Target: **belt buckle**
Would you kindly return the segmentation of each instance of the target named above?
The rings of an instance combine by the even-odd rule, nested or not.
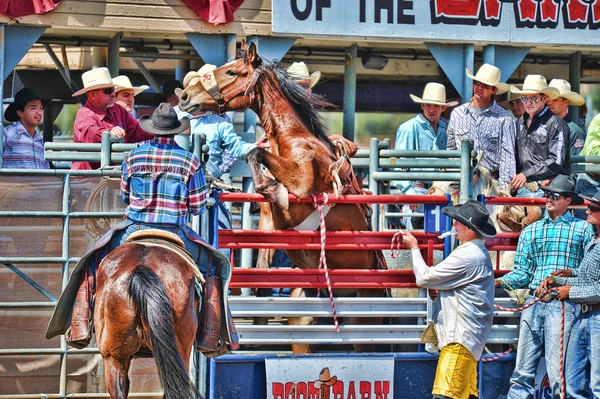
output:
[[[586,313],[592,310],[592,307],[590,305],[586,304],[581,304],[581,311],[584,313]]]

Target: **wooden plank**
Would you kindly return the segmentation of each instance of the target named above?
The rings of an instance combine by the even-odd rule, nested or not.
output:
[[[195,20],[169,19],[154,19],[89,15],[74,15],[54,12],[42,15],[33,15],[17,19],[21,23],[35,25],[45,25],[50,27],[89,34],[91,29],[110,31],[120,31],[152,33],[146,37],[163,37],[167,34],[194,32],[214,34],[232,33],[242,35],[257,35],[272,36],[271,23],[233,22],[224,26],[215,26],[199,19]],[[0,22],[12,23],[12,21],[0,18]],[[51,29],[46,33],[52,33]]]
[[[180,19],[201,20],[197,13],[186,5],[150,5],[95,2],[85,2],[84,7],[80,1],[67,0],[62,2],[60,6],[54,12],[55,14],[88,15],[142,18],[171,19]],[[271,13],[268,11],[262,11],[251,9],[239,9],[234,13],[235,21],[240,22],[271,23]]]

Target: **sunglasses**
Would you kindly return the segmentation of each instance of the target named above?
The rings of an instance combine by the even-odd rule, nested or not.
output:
[[[491,86],[478,81],[474,81],[473,84],[478,87],[482,87],[484,89],[491,89],[495,86]]]
[[[587,206],[587,209],[592,213],[600,212],[600,207],[597,207],[590,204],[590,205]]]
[[[554,193],[547,191],[545,191],[543,195],[545,199],[546,198],[551,198],[556,201],[560,199],[561,195],[558,193]]]
[[[115,89],[113,88],[105,88],[104,90],[103,88],[103,93],[107,95],[110,95],[114,93],[115,91]]]
[[[532,103],[532,104],[536,104],[541,100],[541,96],[539,97],[531,97],[521,96],[520,99],[522,103],[526,104],[528,101]]]

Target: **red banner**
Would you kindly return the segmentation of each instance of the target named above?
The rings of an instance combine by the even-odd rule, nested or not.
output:
[[[0,0],[0,13],[14,18],[21,17],[33,14],[43,14],[53,10],[57,7],[61,0]]]
[[[240,7],[244,0],[182,0],[191,8],[203,19],[208,22],[217,25],[226,24],[234,20],[234,11]]]

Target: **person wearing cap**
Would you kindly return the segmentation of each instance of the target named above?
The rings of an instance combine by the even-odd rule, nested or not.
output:
[[[115,103],[115,86],[107,68],[101,67],[82,73],[82,79],[84,88],[74,93],[72,97],[87,94],[87,101],[77,112],[74,123],[74,141],[78,143],[100,143],[103,131],[109,131],[112,136],[118,139],[124,139],[124,143],[134,143],[152,139],[153,136],[143,130],[136,119],[123,107]],[[99,169],[100,163],[78,162],[72,163],[72,169],[81,170]]]
[[[153,139],[130,151],[122,164],[121,189],[121,197],[126,204],[125,215],[126,219],[109,231],[78,263],[59,302],[60,307],[73,308],[71,326],[66,338],[69,343],[84,341],[89,335],[89,324],[86,315],[90,315],[88,301],[75,299],[72,292],[84,289],[85,281],[80,281],[79,275],[87,269],[94,277],[101,261],[108,253],[124,243],[128,236],[138,230],[154,228],[169,231],[179,236],[194,259],[199,264],[199,243],[203,240],[186,225],[188,214],[198,214],[204,211],[207,200],[207,188],[203,170],[197,156],[178,146],[173,139],[175,135],[189,128],[189,119],[179,120],[173,108],[168,103],[161,103],[152,115],[144,115],[140,120],[140,124]]]
[[[442,212],[454,220],[453,224],[457,238],[461,243],[444,261],[432,267],[427,266],[423,258],[416,239],[407,231],[400,231],[404,245],[411,250],[413,269],[418,287],[438,289],[438,297],[434,304],[434,324],[440,350],[440,354],[432,393],[434,398],[451,398],[462,399],[478,397],[477,370],[478,363],[491,330],[493,318],[494,284],[493,268],[490,255],[485,246],[485,239],[496,236],[496,230],[489,217],[489,213],[485,206],[476,201],[470,200],[462,205],[444,208]]]
[[[441,119],[442,112],[448,107],[457,106],[457,101],[446,102],[446,90],[443,84],[432,82],[425,86],[422,98],[415,95],[410,94],[412,100],[420,105],[423,112],[401,124],[397,130],[394,148],[398,150],[420,150],[424,151],[445,150],[447,145],[447,123]],[[393,184],[406,195],[425,195],[429,187],[426,183],[415,181],[394,181]],[[413,229],[413,226],[422,228],[422,226],[416,226],[411,217],[404,217],[404,224],[407,229]],[[412,209],[418,211],[421,206],[403,205],[403,213],[410,213]],[[418,222],[423,221],[419,218]]]
[[[557,287],[557,299],[563,301],[569,300],[575,304],[575,319],[568,340],[565,361],[566,394],[567,398],[581,399],[600,396],[600,335],[590,332],[597,332],[600,328],[600,260],[600,221],[600,191],[592,197],[584,194],[580,196],[589,201],[587,209],[587,223],[595,226],[598,232],[594,240],[588,243],[576,277],[570,277],[562,272],[554,272],[552,276],[545,279],[535,293],[544,296],[551,287]]]
[[[2,137],[3,143],[0,155],[3,168],[36,169],[50,169],[50,164],[44,157],[44,142],[42,137],[36,129],[43,123],[43,105],[37,93],[31,88],[25,87],[15,94],[13,103],[8,106],[4,114],[5,119],[10,122],[16,122],[11,125],[4,127]]]
[[[124,75],[120,75],[112,79],[112,80],[115,85],[115,102],[125,108],[127,112],[132,113],[135,105],[135,98],[133,98],[150,87],[146,85],[138,86],[134,87],[128,77]]]
[[[177,89],[182,90],[185,86],[178,80],[172,79],[165,82],[162,87],[162,93],[157,93],[153,99],[153,103],[157,105],[161,103],[166,102],[175,107],[179,104],[179,98],[176,92]]]
[[[540,197],[544,194],[538,187],[547,185],[556,176],[560,174],[570,174],[569,157],[569,127],[561,118],[553,113],[546,105],[546,101],[551,101],[559,97],[559,91],[555,88],[549,87],[545,78],[541,75],[529,75],[525,78],[522,90],[515,87],[511,89],[515,94],[520,94],[526,112],[517,124],[517,149],[516,153],[517,163],[517,175],[511,180],[511,190],[519,197]]]
[[[500,103],[501,106],[512,113],[514,117],[518,120],[525,112],[524,104],[522,102],[519,94],[513,93],[512,90],[509,90],[508,99]],[[520,88],[520,85],[514,87]]]
[[[509,85],[501,82],[501,70],[495,66],[486,63],[481,66],[475,76],[467,68],[466,75],[473,80],[473,97],[466,103],[458,107],[452,112],[448,128],[448,150],[460,150],[462,141],[468,139],[473,140],[475,150],[482,155],[479,166],[486,169],[494,179],[499,179],[502,188],[506,188],[515,175],[515,148],[516,128],[512,115],[495,102],[495,95],[504,93],[509,89]],[[483,180],[475,179],[477,183],[475,189],[475,194],[482,191]]]
[[[511,289],[528,288],[531,294],[526,300],[526,305],[536,299],[533,295],[542,282],[554,272],[560,271],[569,276],[576,276],[586,245],[593,240],[594,234],[590,225],[584,221],[574,217],[568,210],[569,206],[583,204],[583,199],[576,194],[574,178],[566,175],[559,175],[547,186],[542,188],[546,203],[547,215],[524,229],[520,234],[512,271],[495,281],[495,286]],[[560,390],[560,345],[562,304],[554,300],[548,303],[539,302],[522,311],[519,331],[518,348],[515,369],[510,380],[510,389],[506,398],[532,398],[534,394],[534,377],[543,352],[553,397],[558,397]],[[567,338],[574,318],[574,310],[572,304],[566,303],[564,325]]]
[[[571,85],[567,80],[561,79],[552,79],[549,84],[549,87],[557,89],[560,96],[553,100],[547,99],[546,104],[552,112],[564,120],[570,129],[569,134],[570,155],[573,156],[579,155],[585,142],[586,137],[586,133],[579,125],[572,121],[568,113],[568,109],[569,105],[580,106],[585,103],[583,96],[571,90]]]

